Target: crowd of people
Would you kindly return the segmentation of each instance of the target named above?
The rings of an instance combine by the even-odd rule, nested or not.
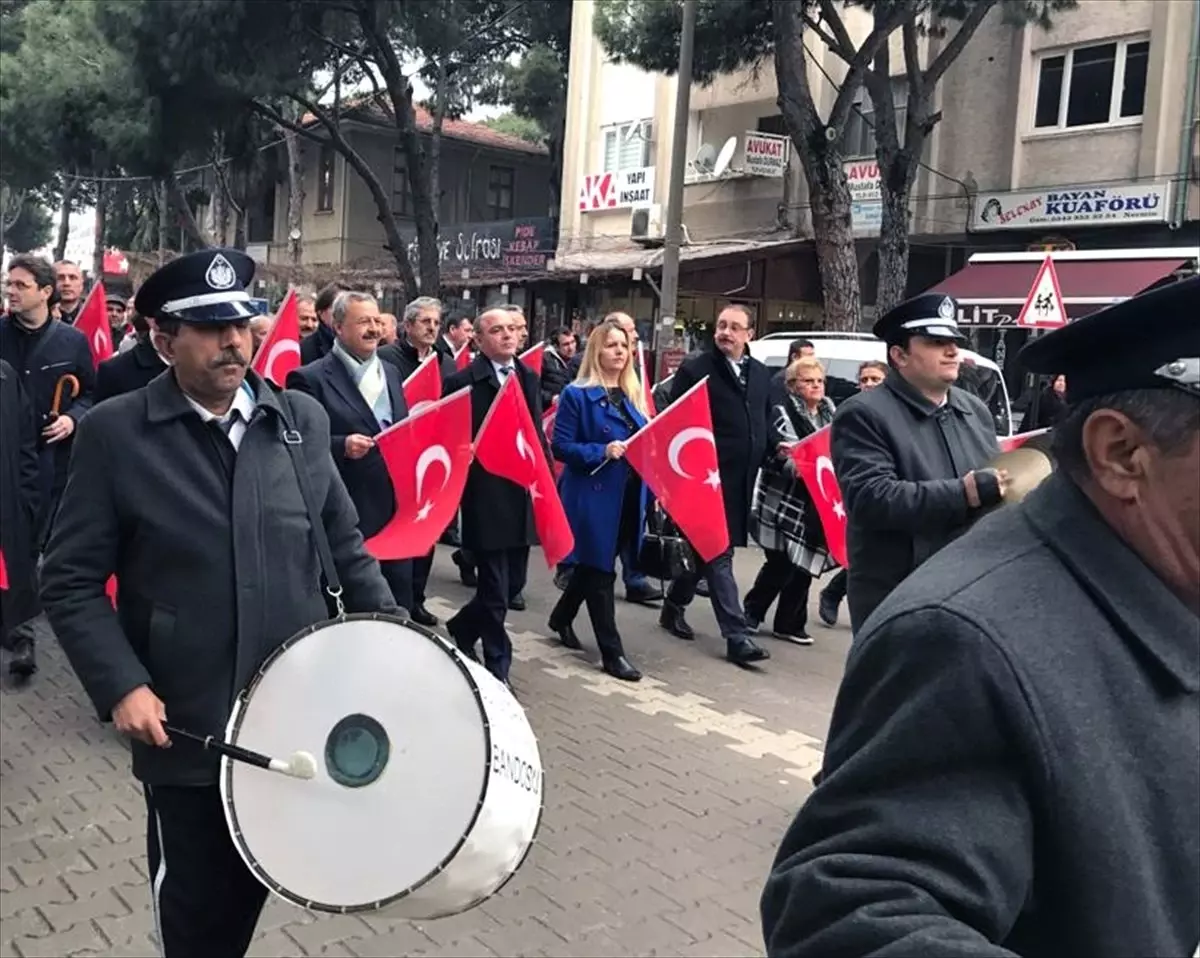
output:
[[[432,555],[376,562],[365,546],[397,509],[377,437],[410,416],[403,383],[425,362],[437,363],[446,397],[469,389],[472,433],[478,438],[499,396],[518,391],[544,455],[562,468],[556,485],[574,544],[554,575],[562,592],[546,624],[566,648],[584,647],[576,625],[585,606],[605,673],[631,683],[643,676],[621,633],[615,590],[619,565],[626,601],[661,606],[659,625],[681,641],[696,638],[686,613],[703,582],[731,663],[758,668],[771,654],[758,640],[774,603],[773,638],[806,646],[811,581],[832,572],[816,610],[831,625],[846,597],[854,640],[817,787],[786,838],[762,902],[770,955],[866,954],[896,948],[930,954],[1052,954],[1078,946],[1094,954],[1182,954],[1200,934],[1200,832],[1193,803],[1200,787],[1200,498],[1195,493],[1200,466],[1200,279],[1186,280],[1042,338],[1027,349],[1031,370],[1053,377],[1056,473],[1023,502],[1003,508],[1010,484],[988,408],[957,384],[963,337],[952,298],[921,295],[883,314],[873,327],[888,356],[858,369],[860,392],[834,409],[813,344],[799,337],[776,374],[750,355],[752,311],[733,303],[717,316],[711,345],[691,354],[654,395],[642,380],[634,319],[613,312],[580,339],[567,328],[550,332],[539,372],[522,360],[530,329],[520,307],[491,305],[472,318],[421,296],[392,318],[369,293],[334,285],[298,299],[301,363],[279,388],[250,367],[269,329],[249,301],[255,263],[238,250],[206,250],[173,260],[144,281],[133,300],[107,303],[119,352],[96,369],[87,337],[74,327],[83,290],[78,268],[23,255],[10,261],[0,335],[1,627],[16,676],[37,670],[31,621],[43,611],[99,715],[133,740],[133,773],[144,784],[155,913],[165,955],[245,954],[267,893],[236,854],[222,815],[215,754],[171,738],[165,723],[220,736],[236,695],[268,655],[295,634],[338,613],[385,612],[445,635],[511,690],[507,612],[524,608],[531,549],[538,545],[536,492],[471,463],[457,515],[441,537],[472,597],[444,624],[425,605]],[[704,559],[694,553],[662,590],[646,577],[641,552],[663,506],[626,458],[633,436],[704,382],[728,546]],[[849,557],[840,571],[795,449],[827,428]],[[733,551],[755,541],[765,561],[744,599],[733,573]]]

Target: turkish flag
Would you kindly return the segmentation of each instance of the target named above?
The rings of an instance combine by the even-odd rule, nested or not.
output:
[[[999,440],[999,445],[1002,452],[1010,452],[1019,448],[1031,440],[1044,435],[1050,432],[1049,428],[1041,429],[1019,434],[1003,439]]]
[[[519,356],[518,359],[540,379],[542,373],[544,356],[545,342],[540,342]]]
[[[704,561],[710,561],[729,547],[730,542],[713,431],[706,376],[627,441],[625,458],[642,478],[665,510]]]
[[[106,296],[102,282],[95,282],[76,318],[75,327],[87,337],[94,365],[98,367],[100,363],[110,358],[114,352],[114,347],[111,328],[108,322]]]
[[[480,465],[488,472],[511,481],[527,489],[531,497],[535,524],[548,566],[553,568],[574,549],[574,539],[528,405],[522,392],[516,375],[509,375],[492,404],[476,438],[475,455]]]
[[[456,371],[461,371],[466,369],[470,364],[472,359],[468,343],[463,345],[453,357]]]
[[[2,549],[0,550],[0,590],[7,590],[9,586],[7,569]]]
[[[264,338],[251,363],[251,367],[256,373],[280,387],[284,387],[288,373],[301,366],[300,331],[295,291],[289,288],[278,310],[270,330]]]
[[[117,600],[118,584],[115,575],[109,577],[106,583],[105,592],[115,610],[117,606]]]
[[[831,429],[826,426],[797,443],[791,448],[791,455],[815,505],[824,533],[829,554],[842,568],[848,568],[846,539],[847,515],[842,495],[835,475],[831,457]]]
[[[553,432],[557,414],[557,406],[559,401],[559,397],[555,396],[551,405],[550,409],[544,412],[542,419],[542,425],[543,433],[547,440],[548,446],[552,441]],[[564,468],[563,464],[552,459],[551,464],[556,481],[560,478]]]
[[[430,355],[403,381],[403,393],[410,415],[441,399],[442,385],[440,370],[440,355],[433,350]]]
[[[469,386],[445,398],[437,400],[377,435],[374,441],[387,467],[395,495],[396,511],[385,527],[365,543],[368,552],[381,562],[427,555],[457,512],[466,482],[472,457],[471,446],[472,419]]]
[[[643,392],[645,405],[649,417],[654,417],[656,413],[652,387],[647,366],[644,345],[640,340],[637,345],[638,371],[639,378]]]

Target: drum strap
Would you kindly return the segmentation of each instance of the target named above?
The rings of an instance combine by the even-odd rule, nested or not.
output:
[[[315,541],[328,595],[333,599],[338,617],[345,614],[342,596],[342,588],[321,514],[312,489],[309,473],[302,451],[303,437],[294,427],[291,406],[283,390],[276,393],[276,398],[280,404],[284,426],[283,441],[291,459],[309,519]]]

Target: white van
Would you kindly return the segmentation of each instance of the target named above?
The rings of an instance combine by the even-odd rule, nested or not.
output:
[[[808,339],[814,344],[816,355],[826,369],[826,393],[837,405],[858,392],[857,375],[860,363],[870,360],[886,362],[886,345],[870,333],[848,333],[817,331],[770,333],[750,343],[750,354],[774,371],[785,366],[789,346],[795,339]],[[1005,438],[1013,434],[1013,421],[1008,392],[1001,371],[995,362],[971,350],[960,349],[965,362],[960,369],[959,386],[968,390],[982,400],[992,413],[998,438]],[[666,394],[662,391],[670,381],[669,377],[655,387],[656,397]]]

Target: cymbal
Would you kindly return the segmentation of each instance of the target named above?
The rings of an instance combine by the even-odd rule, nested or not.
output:
[[[989,468],[1007,471],[1009,479],[1004,498],[1006,504],[1019,502],[1053,473],[1054,463],[1050,453],[1038,445],[1026,444],[1012,451],[1001,453],[989,463]]]

